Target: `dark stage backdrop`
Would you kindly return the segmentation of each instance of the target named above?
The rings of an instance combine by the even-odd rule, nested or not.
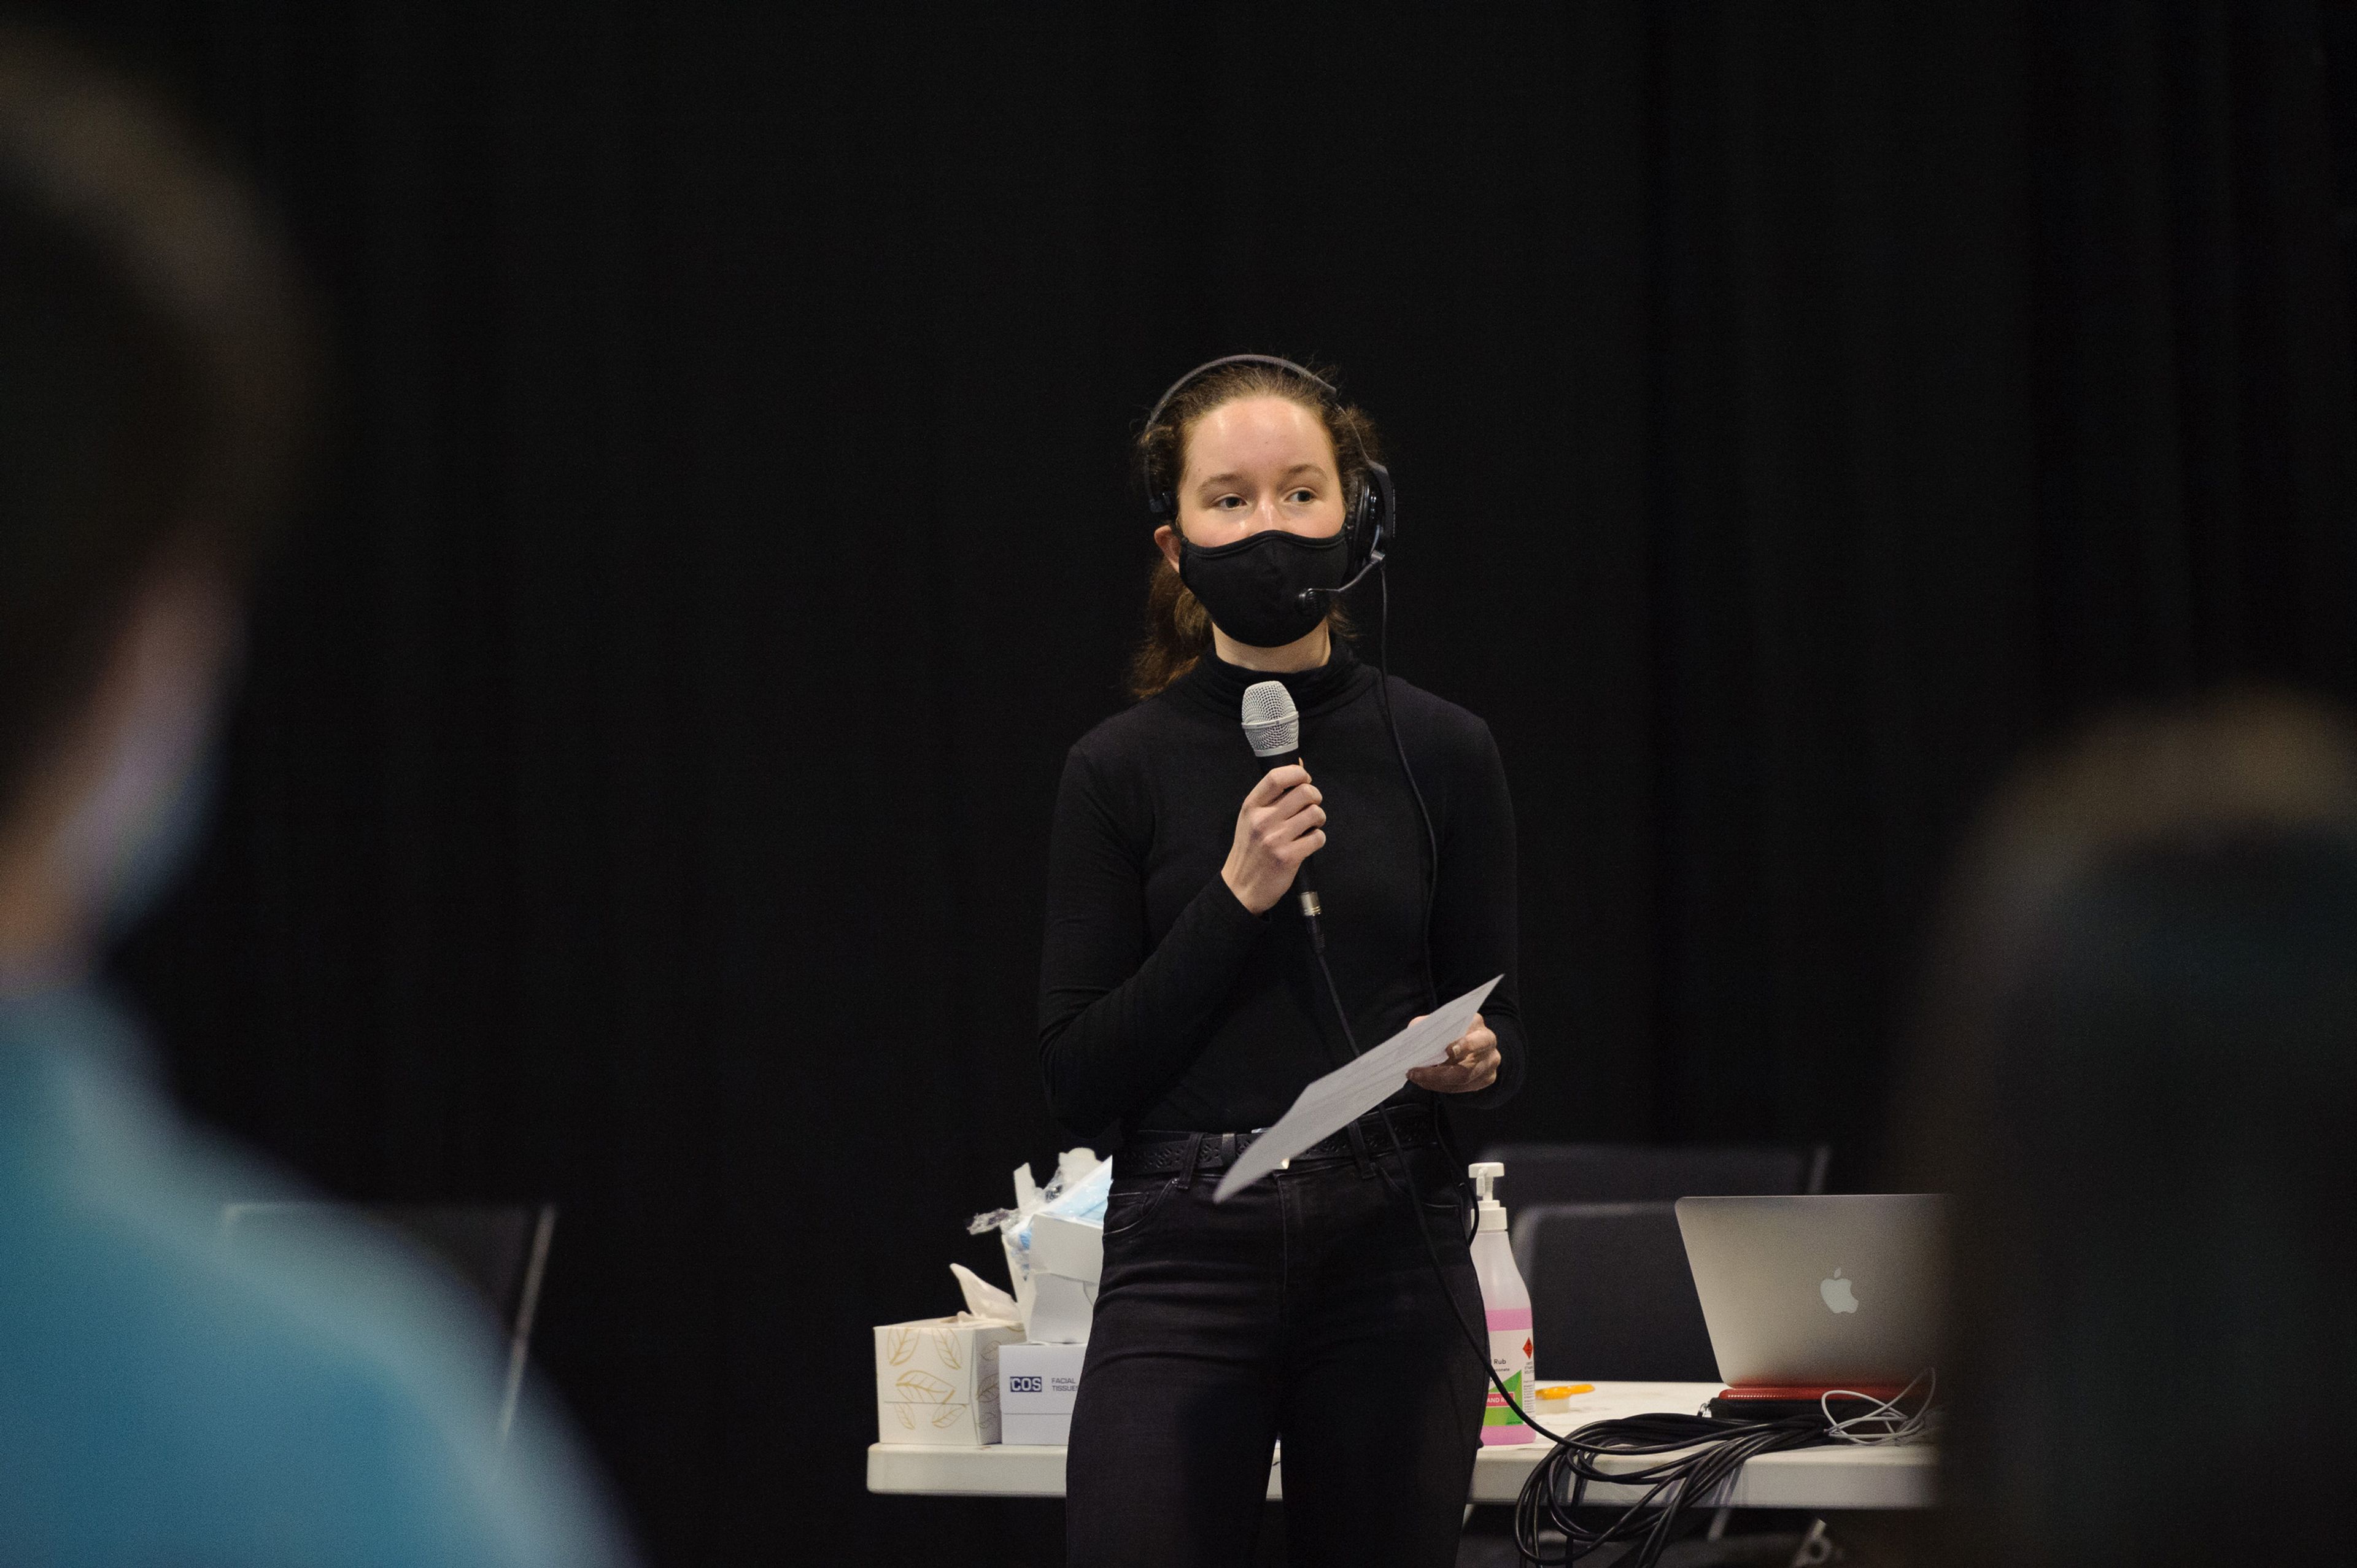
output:
[[[963,1220],[1057,1147],[1032,1064],[1040,864],[1063,749],[1113,710],[1150,555],[1121,446],[1161,383],[1198,359],[1249,347],[1329,360],[1390,432],[1406,509],[1394,592],[1395,668],[1491,720],[1520,811],[1530,1087],[1466,1138],[1832,1139],[1848,1184],[1872,1180],[1915,934],[1970,806],[2018,749],[2113,700],[2252,674],[2357,689],[2349,514],[2356,457],[2330,61],[2347,14],[2293,3],[1500,5],[1284,17],[1261,5],[886,8],[321,5],[315,0],[75,0],[58,14],[146,64],[218,124],[276,197],[328,290],[344,380],[318,499],[260,599],[219,828],[204,863],[126,962],[193,1106],[340,1194],[380,1198],[552,1197],[565,1205],[541,1348],[661,1563],[1054,1559],[1054,1508],[867,1499],[870,1324],[952,1309]]]

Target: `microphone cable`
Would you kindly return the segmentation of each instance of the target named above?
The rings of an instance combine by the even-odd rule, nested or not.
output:
[[[1567,1440],[1529,1416],[1491,1365],[1486,1339],[1475,1333],[1449,1285],[1448,1277],[1424,1222],[1425,1200],[1385,1101],[1376,1108],[1407,1187],[1412,1222],[1424,1247],[1442,1297],[1490,1382],[1517,1416],[1534,1432],[1560,1445]],[[1430,962],[1430,923],[1437,880],[1437,843],[1427,805],[1409,762],[1388,694],[1388,572],[1376,575],[1381,596],[1378,616],[1379,682],[1376,689],[1380,708],[1423,826],[1428,855],[1423,927],[1428,1005],[1437,1004]],[[1362,1055],[1326,953],[1322,933],[1312,931],[1310,945],[1351,1058]],[[1372,1162],[1387,1185],[1398,1190],[1381,1157]],[[1462,1186],[1457,1187],[1460,1230],[1465,1224]],[[1435,1106],[1436,1125],[1441,1112]]]
[[[1491,1385],[1530,1429],[1556,1444],[1555,1458],[1571,1440],[1549,1430],[1527,1413],[1497,1373],[1485,1338],[1474,1331],[1454,1293],[1426,1225],[1421,1187],[1392,1117],[1388,1100],[1377,1106],[1390,1146],[1386,1152],[1395,1156],[1406,1185],[1411,1223],[1423,1245],[1440,1293],[1469,1347],[1472,1349]],[[1312,940],[1312,950],[1351,1058],[1361,1053],[1321,941]],[[1394,1192],[1399,1190],[1379,1153],[1370,1161]],[[1525,1561],[1541,1562],[1534,1554],[1535,1532],[1532,1547],[1523,1548]],[[1462,1189],[1458,1189],[1458,1226],[1464,1227]],[[1518,1547],[1522,1504],[1517,1505]],[[1530,1483],[1523,1489],[1525,1501],[1531,1494]]]
[[[1391,703],[1389,692],[1388,636],[1389,601],[1387,571],[1379,575],[1378,648],[1379,679],[1376,690],[1379,706],[1418,813],[1427,849],[1422,936],[1428,1007],[1437,1007],[1437,982],[1432,972],[1430,933],[1433,907],[1437,897],[1437,837],[1426,803],[1409,762]]]
[[[1931,1393],[1911,1415],[1900,1407],[1914,1384],[1866,1415],[1836,1421],[1827,1395],[1821,1416],[1800,1414],[1762,1421],[1661,1412],[1593,1423],[1563,1435],[1551,1430],[1527,1412],[1493,1366],[1485,1337],[1476,1334],[1457,1298],[1425,1221],[1426,1202],[1386,1101],[1376,1107],[1405,1184],[1410,1216],[1449,1313],[1498,1395],[1529,1430],[1553,1445],[1526,1479],[1513,1506],[1514,1539],[1521,1562],[1543,1566],[1570,1563],[1609,1543],[1639,1542],[1621,1561],[1630,1568],[1655,1568],[1690,1507],[1708,1504],[1750,1459],[1765,1454],[1840,1441],[1865,1443],[1901,1441],[1918,1434],[1928,1421]],[[1388,573],[1379,573],[1378,703],[1423,827],[1427,853],[1423,929],[1427,996],[1437,1005],[1430,959],[1430,927],[1437,884],[1437,843],[1428,807],[1412,769],[1390,701],[1388,653]],[[1584,1523],[1577,1515],[1591,1483],[1644,1487],[1640,1498],[1602,1527]],[[1310,946],[1351,1058],[1361,1055],[1319,931],[1312,927]],[[1562,1555],[1548,1557],[1543,1533],[1551,1527],[1565,1538]],[[1606,1460],[1656,1459],[1656,1463],[1607,1470]],[[1396,1192],[1390,1172],[1379,1155],[1371,1163]],[[1457,1187],[1460,1228],[1466,1224],[1462,1185]]]

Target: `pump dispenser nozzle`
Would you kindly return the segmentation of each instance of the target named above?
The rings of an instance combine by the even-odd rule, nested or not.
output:
[[[1475,1162],[1469,1166],[1469,1175],[1474,1181],[1478,1202],[1479,1231],[1507,1230],[1507,1217],[1502,1206],[1494,1198],[1492,1184],[1505,1174],[1503,1164],[1496,1162]]]

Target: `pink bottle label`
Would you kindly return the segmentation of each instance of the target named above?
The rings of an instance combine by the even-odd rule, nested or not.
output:
[[[1501,1383],[1518,1403],[1528,1399],[1533,1352],[1531,1311],[1525,1307],[1491,1310],[1485,1313],[1491,1368],[1497,1378],[1488,1388],[1481,1437],[1485,1445],[1522,1444],[1533,1441],[1533,1433],[1501,1394],[1497,1384]]]

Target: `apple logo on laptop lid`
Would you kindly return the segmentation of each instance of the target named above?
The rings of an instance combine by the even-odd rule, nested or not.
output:
[[[1854,1313],[1857,1311],[1859,1305],[1853,1293],[1853,1282],[1844,1277],[1842,1270],[1838,1266],[1831,1277],[1821,1282],[1820,1292],[1827,1307],[1835,1314]]]

